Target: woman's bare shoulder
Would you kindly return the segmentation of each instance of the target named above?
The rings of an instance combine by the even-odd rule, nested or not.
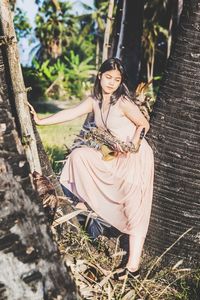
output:
[[[139,108],[137,106],[132,99],[126,96],[122,97],[121,97],[119,101],[119,105],[120,107],[123,111],[129,109],[135,109]]]
[[[86,98],[85,96],[85,100],[90,102],[95,103],[97,102],[97,99],[93,96],[95,95],[89,94]]]

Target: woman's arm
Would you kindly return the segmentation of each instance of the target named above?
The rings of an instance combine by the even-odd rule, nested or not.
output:
[[[87,99],[74,107],[60,111],[48,117],[40,119],[34,109],[32,105],[29,104],[30,110],[30,111],[33,115],[34,120],[37,125],[48,125],[59,124],[65,122],[70,121],[79,117],[85,114],[92,112],[93,108],[92,98],[90,97],[87,98]]]
[[[120,102],[120,107],[122,110],[125,116],[133,122],[136,126],[136,131],[134,136],[132,142],[136,147],[136,149],[138,144],[139,146],[140,136],[141,132],[144,127],[145,129],[145,135],[148,131],[150,127],[149,124],[149,123],[142,113],[137,105],[129,100],[125,100]]]

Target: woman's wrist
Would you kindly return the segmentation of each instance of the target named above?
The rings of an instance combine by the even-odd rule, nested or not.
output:
[[[131,142],[131,143],[135,149],[135,152],[137,152],[140,146],[140,143],[138,139],[136,140],[137,139],[133,139]]]

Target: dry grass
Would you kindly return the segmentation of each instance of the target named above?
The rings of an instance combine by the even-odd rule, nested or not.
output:
[[[91,241],[83,229],[72,232],[63,231],[58,241],[59,248],[65,262],[71,269],[77,285],[79,286],[83,299],[94,300],[181,300],[199,300],[200,287],[200,271],[184,268],[184,261],[179,261],[174,265],[162,268],[162,261],[163,257],[178,240],[188,233],[186,232],[168,249],[159,257],[152,259],[144,252],[141,267],[141,276],[130,279],[126,278],[125,280],[121,281],[114,280],[115,269],[120,263],[125,253],[124,249],[120,249],[119,242],[121,238],[101,236],[94,242]],[[67,216],[66,220],[70,220]]]

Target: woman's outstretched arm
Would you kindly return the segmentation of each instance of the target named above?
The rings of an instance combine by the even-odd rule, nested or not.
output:
[[[32,105],[28,104],[30,108],[30,112],[32,113],[34,120],[37,125],[50,125],[63,123],[77,118],[85,114],[92,112],[93,108],[92,98],[90,97],[88,97],[88,98],[79,104],[74,107],[60,111],[54,114],[44,118],[40,119],[37,114],[35,110]]]

